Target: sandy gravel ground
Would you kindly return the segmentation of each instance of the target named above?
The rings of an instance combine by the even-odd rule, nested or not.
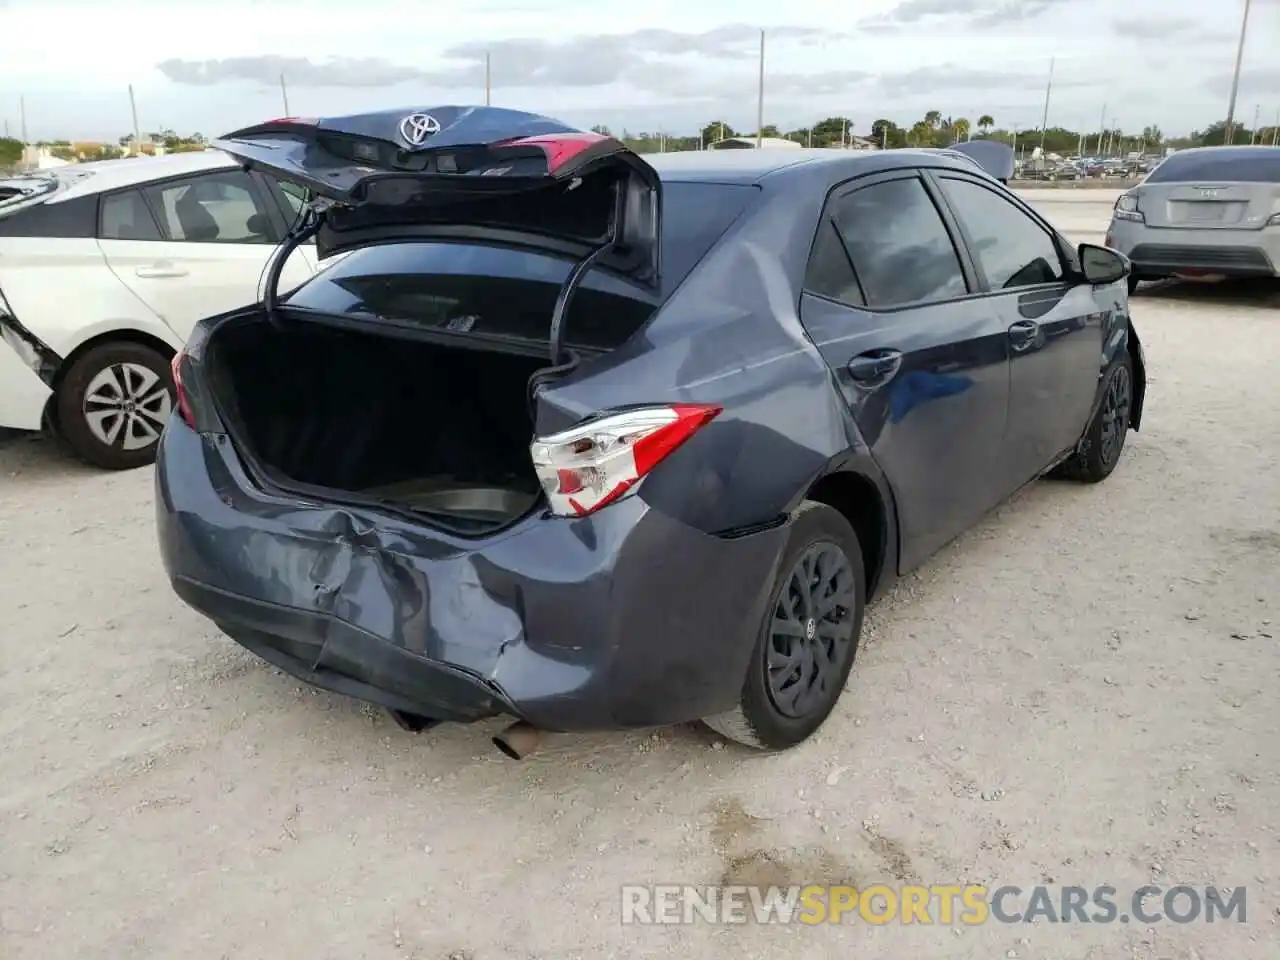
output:
[[[150,473],[101,475],[70,464],[41,442],[7,441],[0,452],[0,958],[61,960],[183,957],[288,960],[572,960],[576,958],[1090,958],[1276,958],[1280,929],[1280,311],[1241,291],[1173,287],[1134,298],[1152,377],[1145,430],[1131,437],[1118,473],[1096,489],[1045,481],[1025,491],[874,606],[857,668],[833,718],[815,741],[782,756],[750,756],[693,727],[625,736],[561,737],[523,765],[499,757],[482,728],[444,727],[413,737],[358,703],[307,690],[239,650],[170,594],[154,547]],[[948,882],[1247,886],[1248,923],[1015,926],[621,927],[620,884],[724,882]],[[1113,196],[1048,190],[1032,199],[1079,240],[1100,238]]]

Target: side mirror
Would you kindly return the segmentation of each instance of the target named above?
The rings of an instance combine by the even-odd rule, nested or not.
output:
[[[1078,252],[1081,272],[1086,282],[1096,285],[1104,285],[1122,281],[1132,273],[1132,267],[1128,258],[1115,250],[1099,245],[1084,243],[1079,245]]]

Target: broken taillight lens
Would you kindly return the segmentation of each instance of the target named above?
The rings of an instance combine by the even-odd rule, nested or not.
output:
[[[663,460],[721,412],[721,406],[674,404],[641,408],[604,416],[553,435],[536,438],[531,447],[532,460],[554,514],[574,517],[588,515],[635,492],[641,480]]]
[[[177,409],[183,421],[195,430],[196,423],[193,411],[186,391],[182,382],[181,367],[187,353],[183,350],[175,354],[171,362],[171,368]]]

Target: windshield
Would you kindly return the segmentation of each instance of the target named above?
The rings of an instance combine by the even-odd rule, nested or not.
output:
[[[1280,183],[1280,149],[1268,147],[1235,149],[1227,148],[1213,148],[1172,154],[1157,166],[1146,179],[1146,183],[1189,182],[1194,181],[1261,182]]]

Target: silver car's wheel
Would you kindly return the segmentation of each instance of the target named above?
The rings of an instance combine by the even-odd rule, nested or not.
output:
[[[159,441],[176,403],[168,356],[151,347],[135,342],[120,341],[97,344],[75,357],[59,380],[56,397],[56,429],[77,456],[94,465],[109,469],[127,469],[153,463]]]
[[[84,393],[82,412],[90,432],[103,445],[129,451],[141,450],[156,444],[173,408],[171,389],[156,372],[138,363],[125,362],[107,366],[91,379]]]

